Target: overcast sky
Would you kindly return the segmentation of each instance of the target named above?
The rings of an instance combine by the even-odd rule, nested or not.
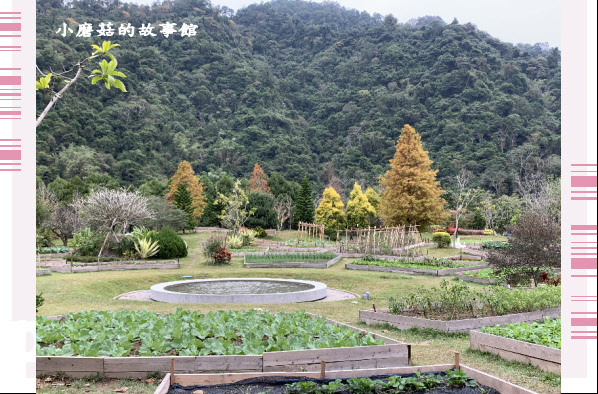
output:
[[[445,22],[449,23],[456,17],[460,23],[472,22],[480,29],[501,40],[513,43],[529,43],[548,42],[551,46],[560,48],[560,0],[385,0],[338,0],[336,2],[348,8],[352,8],[372,14],[376,12],[383,15],[392,14],[401,22],[406,22],[411,19],[427,15],[440,16]],[[237,10],[251,4],[260,2],[253,0],[212,0],[212,4],[224,6]],[[156,0],[128,0],[140,4],[151,4]]]

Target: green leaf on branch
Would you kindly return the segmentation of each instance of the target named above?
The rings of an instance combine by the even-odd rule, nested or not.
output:
[[[49,84],[52,76],[52,73],[48,73],[45,77],[41,77],[39,81],[36,81],[36,90],[49,88]]]

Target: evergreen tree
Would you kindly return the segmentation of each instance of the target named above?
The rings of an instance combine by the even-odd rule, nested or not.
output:
[[[203,191],[203,186],[195,176],[192,168],[189,162],[183,160],[179,165],[177,171],[173,176],[169,186],[168,192],[166,196],[166,200],[172,202],[174,201],[174,196],[178,188],[181,183],[186,183],[193,200],[193,216],[198,220],[202,215],[206,205],[206,198]]]
[[[268,179],[261,166],[256,162],[254,168],[249,180],[250,192],[266,193],[271,194],[271,191],[268,184]]]
[[[364,227],[368,226],[369,220],[376,216],[376,211],[364,193],[363,193],[360,184],[355,183],[348,202],[347,203],[346,213],[347,217],[347,225],[350,227]]]
[[[420,136],[411,125],[406,124],[403,128],[401,135],[396,146],[396,153],[390,162],[391,168],[381,179],[381,185],[384,189],[382,193],[380,204],[380,213],[388,225],[415,224],[422,226],[440,222],[445,215],[443,209],[445,202],[440,196],[443,192],[440,186],[440,182],[436,181],[436,174],[438,170],[431,170],[432,161],[428,158],[428,152],[423,150]]]
[[[247,195],[249,201],[248,206],[249,211],[254,210],[254,214],[248,217],[245,223],[246,227],[251,228],[260,227],[264,229],[276,228],[277,224],[277,215],[274,206],[275,203],[274,198],[271,194],[260,192],[252,192]]]
[[[341,200],[340,195],[331,187],[329,187],[324,190],[322,200],[316,210],[315,217],[315,223],[325,225],[326,229],[340,229],[346,227],[346,219],[344,209],[344,204]]]
[[[372,187],[368,187],[365,193],[365,195],[367,198],[369,202],[374,208],[377,214],[378,212],[380,201],[380,197]]]
[[[194,214],[195,210],[193,206],[193,197],[190,192],[186,183],[180,183],[174,195],[174,204],[176,208],[186,213],[188,218],[185,228],[189,229],[194,228],[197,223]]]
[[[314,220],[314,205],[312,196],[312,192],[310,183],[306,176],[304,177],[301,184],[301,188],[299,194],[296,200],[295,215],[295,222],[303,222],[312,223]]]

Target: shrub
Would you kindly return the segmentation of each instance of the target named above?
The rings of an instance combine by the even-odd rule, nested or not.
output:
[[[232,258],[232,253],[228,251],[223,247],[215,254],[212,257],[214,264],[218,265],[223,264],[227,264],[231,262]]]
[[[221,249],[225,247],[226,242],[226,238],[221,236],[213,235],[207,239],[204,243],[202,247],[202,251],[206,260],[211,261],[214,255],[218,253]]]
[[[158,241],[153,241],[153,243],[149,237],[147,238],[142,238],[138,239],[135,245],[135,249],[140,259],[146,259],[155,255],[159,252],[159,248]]]
[[[449,233],[443,232],[438,232],[433,234],[432,239],[434,243],[436,243],[437,247],[440,248],[445,248],[450,246],[451,241],[451,237]]]
[[[68,261],[84,263],[97,263],[99,257],[95,256],[88,256],[72,255],[68,255],[64,257]],[[108,262],[123,261],[123,257],[111,257],[103,256],[101,257],[100,258],[100,262]]]
[[[433,230],[433,233],[446,232],[447,232],[447,230],[442,228],[438,228],[438,229]]]
[[[74,234],[73,244],[76,254],[83,256],[92,256],[98,254],[101,246],[102,241],[99,236],[93,233],[89,228],[85,228],[80,232]]]
[[[42,295],[44,293],[41,293],[36,295],[36,313],[38,312],[38,308],[42,306],[44,302],[44,299]]]
[[[491,229],[487,229],[483,230],[483,235],[494,235],[494,231]]]
[[[119,255],[127,256],[131,256],[135,254],[135,240],[133,237],[129,236],[124,236],[119,242],[118,246],[118,250],[117,250]]]
[[[268,235],[267,231],[260,227],[256,227],[252,230],[255,232],[255,236],[258,238],[266,238]]]
[[[254,244],[256,235],[254,231],[246,228],[241,228],[238,234],[242,237],[243,241],[243,246],[250,246]]]
[[[482,248],[486,249],[495,250],[504,249],[509,248],[509,244],[508,242],[496,241],[486,241],[482,243]]]
[[[157,233],[150,233],[150,240],[153,242],[158,240],[159,250],[156,256],[164,259],[186,257],[188,252],[186,243],[184,241],[176,232],[169,227],[164,227]]]
[[[239,235],[231,234],[233,235],[228,236],[226,240],[227,245],[232,249],[241,249],[243,246],[243,239],[244,238]]]

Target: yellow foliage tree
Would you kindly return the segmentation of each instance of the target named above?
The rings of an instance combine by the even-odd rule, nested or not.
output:
[[[432,162],[428,156],[428,152],[423,150],[420,136],[411,125],[406,124],[403,128],[401,135],[396,146],[396,153],[390,161],[391,168],[381,179],[381,185],[383,189],[380,202],[380,213],[387,225],[414,224],[423,226],[435,223],[440,223],[446,216],[444,209],[445,201],[439,196],[444,192],[440,187],[440,182],[435,180],[437,171],[431,169]]]
[[[370,219],[376,216],[376,211],[372,204],[368,200],[367,196],[363,193],[360,184],[355,183],[348,202],[347,203],[346,213],[347,219],[347,223],[349,227],[367,227]]]
[[[174,202],[174,197],[177,191],[178,185],[185,183],[192,196],[193,200],[192,206],[193,210],[193,216],[199,219],[202,215],[207,202],[206,201],[206,197],[203,192],[203,184],[194,176],[194,172],[189,162],[183,160],[179,165],[177,171],[173,176],[165,199],[170,202]]]
[[[341,200],[340,195],[331,187],[327,187],[323,193],[323,198],[315,212],[315,223],[324,225],[326,228],[333,229],[337,229],[344,228],[346,224],[346,221],[344,209],[344,204]]]
[[[259,164],[256,162],[254,168],[249,180],[250,192],[256,192],[272,194],[268,184],[267,177],[265,173]]]
[[[377,214],[379,207],[380,201],[380,197],[372,187],[368,187],[365,193],[365,195],[367,198],[369,202],[374,208]]]

